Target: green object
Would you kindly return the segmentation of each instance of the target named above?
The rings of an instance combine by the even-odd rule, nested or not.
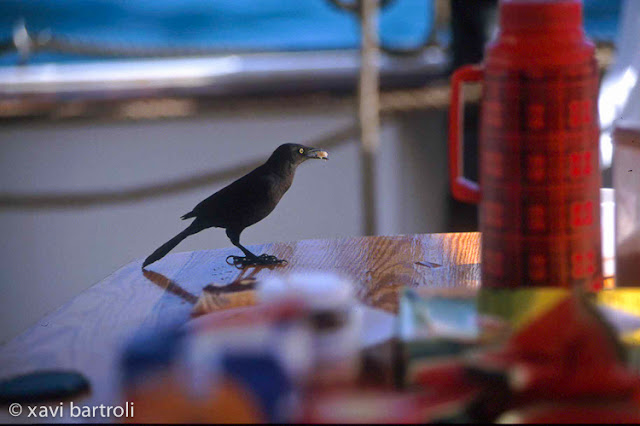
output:
[[[632,287],[618,288],[600,291],[595,296],[596,303],[601,310],[609,313],[608,318],[614,325],[617,329],[626,354],[628,366],[640,373],[640,288]]]
[[[424,365],[442,358],[459,355],[467,349],[476,345],[479,334],[475,298],[434,295],[425,296],[417,294],[413,289],[405,288],[402,292],[400,299],[398,321],[399,364],[400,368],[397,379],[400,386],[412,385],[414,373]]]
[[[533,318],[538,316],[552,307],[561,300],[570,295],[570,290],[565,288],[557,287],[540,287],[536,288],[530,287],[529,288],[507,289],[481,288],[478,294],[477,303],[477,307],[479,314],[499,318],[506,321],[513,329],[517,329],[529,322]]]

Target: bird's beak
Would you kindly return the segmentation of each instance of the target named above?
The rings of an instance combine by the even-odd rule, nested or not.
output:
[[[328,154],[325,150],[317,149],[313,148],[307,152],[307,157],[313,159],[317,159],[328,160]]]

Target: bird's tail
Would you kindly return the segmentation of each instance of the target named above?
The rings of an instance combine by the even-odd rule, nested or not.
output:
[[[157,249],[150,255],[146,258],[141,267],[144,268],[148,265],[162,258],[181,242],[183,240],[189,236],[202,230],[192,224],[184,230],[165,243]]]

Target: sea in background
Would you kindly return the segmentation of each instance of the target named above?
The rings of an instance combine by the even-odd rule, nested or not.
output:
[[[13,27],[23,18],[30,31],[37,32],[49,30],[52,34],[85,43],[141,48],[209,48],[265,50],[308,50],[353,48],[359,45],[359,32],[357,19],[353,14],[338,9],[326,0],[6,0],[0,0],[0,42],[10,41]],[[433,24],[432,0],[395,0],[381,13],[381,34],[385,44],[397,47],[418,46]],[[594,39],[614,41],[616,32],[621,0],[584,0],[587,33]],[[31,63],[82,61],[101,59],[43,52],[32,56]],[[15,53],[0,53],[0,65],[13,65],[18,61]],[[348,3],[355,0],[341,0]]]

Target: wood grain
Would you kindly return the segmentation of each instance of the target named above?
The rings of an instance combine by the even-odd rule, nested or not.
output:
[[[355,284],[358,297],[367,304],[395,313],[398,305],[398,292],[403,286],[452,287],[477,288],[479,280],[479,233],[456,233],[395,236],[364,237],[326,240],[306,240],[288,243],[277,243],[251,247],[252,252],[273,254],[290,262],[286,265],[274,268],[250,268],[242,272],[224,263],[227,255],[238,254],[235,248],[172,254],[150,266],[148,271],[140,270],[141,260],[130,263],[81,294],[2,347],[0,351],[0,378],[47,368],[66,368],[80,371],[89,378],[92,388],[91,393],[78,403],[91,405],[116,403],[118,399],[118,357],[127,341],[142,328],[180,325],[189,320],[191,311],[203,288],[208,285],[229,284],[241,278],[254,277],[259,280],[267,276],[295,271],[333,271],[351,278]],[[11,421],[6,412],[1,412],[0,421]]]

